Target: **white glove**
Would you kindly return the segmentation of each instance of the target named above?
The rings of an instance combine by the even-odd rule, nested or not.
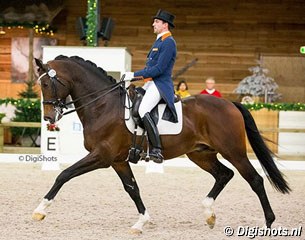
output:
[[[129,81],[133,79],[134,77],[134,72],[126,72],[124,73],[125,75],[124,81],[125,79],[125,81]]]

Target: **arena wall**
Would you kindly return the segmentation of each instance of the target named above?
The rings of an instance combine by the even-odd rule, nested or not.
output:
[[[176,80],[185,79],[190,83],[190,90],[192,94],[198,93],[204,86],[204,79],[209,76],[214,76],[218,84],[218,88],[225,97],[233,100],[238,97],[231,93],[240,80],[249,75],[248,68],[256,64],[256,60],[261,56],[266,57],[274,56],[273,64],[265,63],[272,73],[281,63],[281,57],[294,57],[296,62],[305,60],[299,53],[299,46],[304,45],[305,33],[305,6],[303,2],[298,0],[270,1],[257,0],[239,1],[211,0],[203,1],[192,0],[188,1],[178,0],[157,1],[109,0],[102,0],[101,5],[101,16],[106,17],[112,17],[116,24],[112,38],[108,45],[114,47],[128,47],[133,55],[133,71],[142,68],[145,62],[146,55],[154,39],[151,27],[151,18],[160,7],[176,14],[176,27],[173,31],[178,46],[178,56],[174,71],[176,72],[197,57],[198,63]],[[81,46],[83,44],[79,39],[75,29],[75,22],[77,17],[86,16],[86,1],[65,0],[65,9],[54,19],[53,24],[58,30],[54,37],[58,40],[59,45]],[[0,84],[1,90],[0,97],[16,96],[18,91],[23,87],[19,84],[12,84],[10,79],[11,53],[11,37],[27,36],[28,32],[24,29],[6,30],[6,35],[0,35]],[[305,101],[304,88],[305,77],[303,71],[288,68],[284,78],[275,74],[276,79],[279,83],[284,95],[282,101]],[[297,95],[292,88],[288,92],[283,88],[292,84],[299,90]],[[282,62],[281,68],[285,69],[286,65]],[[105,44],[101,40],[100,45]],[[297,82],[295,76],[299,76]]]

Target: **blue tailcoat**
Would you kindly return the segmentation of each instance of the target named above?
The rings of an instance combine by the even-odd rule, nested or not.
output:
[[[168,120],[172,122],[178,122],[177,114],[175,109],[174,102],[174,86],[171,78],[172,72],[176,57],[177,51],[176,47],[176,43],[173,37],[169,34],[166,34],[156,40],[147,56],[146,67],[142,70],[135,72],[133,76],[143,76],[143,78],[152,78],[163,100],[166,102],[167,106],[170,110],[169,116],[163,115],[162,119]]]

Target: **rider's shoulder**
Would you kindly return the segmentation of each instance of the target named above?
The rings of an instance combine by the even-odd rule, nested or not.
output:
[[[175,46],[176,44],[176,43],[173,37],[171,36],[169,37],[168,37],[162,41],[162,45],[169,46]]]

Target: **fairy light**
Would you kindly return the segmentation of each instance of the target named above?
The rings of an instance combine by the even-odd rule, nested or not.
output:
[[[45,34],[52,36],[54,36],[54,30],[49,24],[43,23],[39,23],[15,22],[10,23],[2,22],[0,25],[0,34],[6,34],[5,30],[4,32],[4,27],[8,29],[6,30],[17,29],[21,29],[21,30],[25,28],[33,28],[35,33],[40,35]]]
[[[2,35],[6,34],[6,33],[3,27],[1,25],[0,30],[0,35]]]
[[[88,47],[89,46],[97,46],[97,5],[97,0],[87,0],[87,3],[88,9],[86,18],[87,22],[87,33],[86,31],[87,38],[86,38]]]
[[[248,109],[257,111],[261,109],[266,109],[274,111],[304,111],[305,109],[305,103],[301,103],[299,102],[297,103],[262,103],[246,104],[242,104]]]

